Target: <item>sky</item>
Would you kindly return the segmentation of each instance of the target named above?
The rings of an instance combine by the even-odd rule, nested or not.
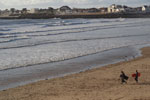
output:
[[[102,7],[106,7],[112,4],[118,4],[131,6],[135,6],[150,5],[150,0],[0,0],[0,9],[6,9],[15,8],[19,9],[26,8],[30,9],[31,8],[45,8],[49,7],[58,8],[62,6],[67,5],[71,7],[72,8],[87,8],[96,7],[98,8]]]

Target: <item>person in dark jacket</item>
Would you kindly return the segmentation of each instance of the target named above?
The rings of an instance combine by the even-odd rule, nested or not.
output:
[[[136,70],[135,79],[136,83],[138,83],[139,72]]]
[[[128,75],[127,77],[123,71],[122,70],[120,76],[122,85],[123,83],[127,83],[126,80],[128,80]]]

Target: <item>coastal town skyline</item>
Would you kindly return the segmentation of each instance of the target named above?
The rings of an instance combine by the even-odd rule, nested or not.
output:
[[[6,0],[4,1],[0,1],[0,9],[7,9],[14,8],[19,9],[26,8],[30,9],[31,8],[46,8],[50,6],[54,8],[57,8],[64,5],[67,5],[73,8],[84,8],[99,7],[103,7],[108,6],[112,4],[118,4],[123,5],[134,6],[132,7],[143,5],[150,5],[150,1],[146,0],[131,0],[133,1],[125,0],[110,0],[112,1],[108,0],[91,0],[93,1],[89,0],[54,0],[56,1],[50,0],[42,0],[44,1],[38,0],[22,0],[20,3],[20,0]]]

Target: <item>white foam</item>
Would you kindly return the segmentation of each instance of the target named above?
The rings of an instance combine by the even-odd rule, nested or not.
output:
[[[60,18],[58,22],[56,19],[51,19],[49,20],[25,20],[29,23],[26,23],[19,24],[19,20],[9,21],[12,23],[17,23],[13,25],[0,25],[0,28],[5,27],[6,29],[10,29],[10,31],[2,31],[5,35],[1,35],[0,38],[0,70],[10,68],[20,67],[25,66],[42,63],[57,61],[68,59],[72,58],[91,54],[99,52],[110,49],[122,47],[131,45],[144,44],[150,44],[150,29],[149,31],[150,23],[150,19],[79,19],[61,20]],[[55,25],[44,27],[46,25],[55,24],[59,24],[60,21],[65,24],[64,26],[60,25]],[[7,24],[10,22],[6,20]],[[2,39],[1,37],[6,37]],[[33,23],[28,22],[30,21]]]

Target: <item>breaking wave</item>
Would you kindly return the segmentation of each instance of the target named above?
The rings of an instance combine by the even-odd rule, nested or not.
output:
[[[150,44],[150,29],[149,31],[150,23],[150,19],[125,19],[119,18],[117,19],[44,19],[34,20],[30,19],[12,20],[0,20],[0,70],[13,68],[32,65],[41,63],[54,62],[73,58],[92,54],[106,50],[127,46],[131,46],[143,44]]]

